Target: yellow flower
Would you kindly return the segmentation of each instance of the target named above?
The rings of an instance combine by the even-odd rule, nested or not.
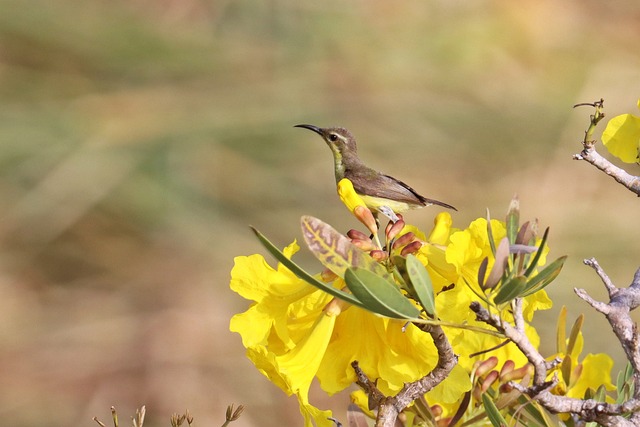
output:
[[[487,231],[487,220],[482,217],[473,221],[467,229],[452,233],[445,254],[446,260],[452,265],[455,272],[452,282],[454,286],[439,294],[436,300],[437,311],[443,319],[455,323],[487,328],[485,324],[476,321],[474,313],[467,309],[470,303],[479,299],[466,283],[480,291],[478,283],[478,271],[483,258],[488,257],[489,263],[486,271],[490,271],[494,261]],[[513,360],[518,367],[527,363],[527,359],[513,343],[508,344],[481,356],[470,358],[472,354],[495,347],[505,340],[491,335],[460,329],[445,328],[456,353],[460,355],[459,364],[469,371],[477,359],[495,355],[500,361]],[[550,308],[551,302],[543,290],[523,299],[525,320],[530,321],[534,311]],[[498,242],[507,235],[504,222],[492,220],[491,227],[494,240]],[[539,336],[533,327],[526,325],[525,331],[531,342],[537,347],[539,343]],[[512,321],[513,317],[505,310],[501,315],[505,320]],[[544,261],[544,255],[541,259],[541,265]]]
[[[624,114],[611,118],[602,134],[602,142],[610,153],[627,163],[636,163],[639,161],[640,139],[640,117],[629,114]],[[637,101],[638,108],[640,108],[640,100]]]
[[[349,179],[344,178],[337,183],[337,191],[340,198],[343,203],[356,218],[367,227],[377,240],[377,233],[378,225],[373,214],[367,206],[363,199],[356,193],[352,183]]]
[[[330,411],[321,411],[309,403],[308,392],[313,378],[317,377],[323,390],[331,394],[341,391],[353,384],[356,376],[350,363],[357,359],[362,370],[369,378],[378,380],[377,387],[386,395],[395,395],[405,384],[425,377],[435,366],[439,358],[430,335],[411,324],[378,316],[357,307],[336,310],[329,295],[302,281],[281,265],[274,269],[259,254],[246,257],[237,257],[232,271],[231,288],[247,299],[254,301],[249,310],[231,318],[230,329],[240,334],[248,356],[261,372],[287,393],[296,395],[307,427],[314,423],[319,426],[329,426]],[[438,318],[446,322],[489,328],[475,320],[475,314],[469,310],[469,304],[479,298],[466,283],[480,291],[477,281],[480,264],[485,257],[489,258],[489,270],[493,262],[485,218],[473,221],[466,230],[453,230],[451,216],[443,212],[436,217],[433,229],[427,238],[423,232],[408,224],[400,233],[412,232],[424,244],[415,255],[427,268],[433,283]],[[471,355],[497,346],[503,339],[469,330],[447,327],[445,331],[460,361],[445,381],[426,395],[428,403],[442,405],[446,413],[454,412],[463,394],[471,389],[469,374],[477,358]],[[350,181],[344,180],[337,185],[342,202],[352,211],[366,209],[362,200],[355,192]],[[502,363],[512,359],[518,367],[528,362],[512,342],[479,357],[496,356]],[[551,303],[542,291],[526,298],[524,306],[527,322],[535,310],[547,308]],[[491,221],[493,238],[498,241],[506,235],[504,222]],[[536,347],[539,342],[538,334],[531,326],[525,325],[527,335]],[[299,249],[295,242],[283,251],[289,258]],[[333,285],[340,288],[345,286],[343,279],[337,279]],[[512,321],[506,309],[502,314],[506,320]],[[588,363],[602,363],[601,359],[593,358]]]
[[[253,255],[249,257],[237,257],[232,271],[230,288],[249,300],[255,301],[249,309],[244,313],[233,316],[230,323],[230,330],[239,333],[247,350],[247,355],[262,373],[289,395],[296,394],[307,427],[313,426],[312,420],[318,426],[330,426],[333,424],[326,419],[331,415],[330,411],[322,411],[309,404],[308,397],[309,388],[324,354],[325,349],[331,336],[336,317],[335,313],[322,311],[331,299],[329,295],[300,280],[287,269],[279,265],[277,270],[270,267],[261,255]],[[289,257],[299,249],[295,242],[282,251]]]
[[[337,187],[338,194],[341,200],[346,207],[353,213],[358,206],[367,207],[364,201],[355,191],[352,183],[348,178],[344,178],[338,182]]]
[[[569,364],[566,368],[561,367],[563,364],[558,365],[555,369],[549,372],[548,379],[550,380],[557,371],[559,383],[553,390],[554,393],[580,399],[585,398],[585,393],[589,388],[595,392],[602,384],[608,390],[614,390],[615,388],[611,381],[610,373],[614,363],[610,356],[604,353],[594,354],[587,354],[581,362],[580,359],[584,343],[582,332],[579,332],[573,348],[570,355],[558,353],[550,357],[551,360],[556,357],[565,358]]]

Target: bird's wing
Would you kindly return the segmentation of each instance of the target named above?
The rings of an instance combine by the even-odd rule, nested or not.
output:
[[[440,201],[422,196],[407,184],[391,176],[376,172],[371,174],[371,169],[362,174],[351,174],[351,179],[347,173],[345,176],[353,181],[355,191],[359,194],[383,198],[410,204],[426,206],[432,204],[455,210],[457,210],[455,207]],[[366,185],[361,184],[366,181]]]
[[[425,199],[408,185],[390,176],[382,174],[371,169],[367,168],[362,170],[352,171],[345,171],[345,177],[351,180],[357,193],[364,195],[383,198],[405,203],[423,205],[427,203],[422,201]]]

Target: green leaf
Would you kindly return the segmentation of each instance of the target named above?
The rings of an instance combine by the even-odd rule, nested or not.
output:
[[[494,298],[494,303],[498,305],[508,302],[520,296],[525,288],[526,284],[526,278],[523,276],[516,276],[502,285]]]
[[[363,303],[358,300],[354,295],[347,293],[317,279],[308,273],[288,258],[262,234],[256,229],[251,227],[252,230],[266,249],[283,265],[287,268],[299,278],[333,296],[341,299],[353,305],[366,309]]]
[[[409,254],[406,259],[406,267],[409,277],[417,298],[428,315],[435,317],[436,312],[433,286],[429,274],[424,266],[413,254]]]
[[[485,289],[485,280],[486,272],[488,264],[488,257],[485,257],[482,261],[479,267],[478,272],[478,283],[481,289]]]
[[[584,322],[584,314],[580,314],[576,319],[571,329],[569,338],[567,346],[567,354],[571,355],[572,354],[582,327]]]
[[[506,221],[506,229],[508,241],[511,244],[515,244],[519,226],[519,210],[520,204],[517,195],[512,198],[507,214]]]
[[[396,285],[368,270],[356,267],[346,269],[345,276],[345,281],[348,287],[351,291],[364,305],[366,309],[386,317],[401,319],[415,319],[419,317],[420,312],[401,292]]]
[[[534,401],[529,400],[526,396],[520,395],[517,400],[518,404],[523,407],[527,418],[532,422],[522,425],[535,426],[553,427],[557,427],[560,425],[558,423],[553,421],[543,408],[541,407]]]
[[[391,276],[385,268],[366,253],[353,245],[347,237],[337,231],[328,224],[316,218],[309,216],[303,216],[301,219],[301,225],[303,237],[307,245],[316,258],[327,268],[339,276],[343,278],[347,268],[352,267],[357,267],[366,269],[373,272],[377,275],[392,281]]]
[[[530,276],[536,267],[539,261],[544,249],[544,247],[548,238],[549,230],[548,226],[545,230],[544,234],[537,252],[526,270],[524,274],[527,278]]]
[[[560,370],[562,377],[563,380],[567,385],[571,383],[572,375],[572,359],[569,353],[567,353],[564,357],[562,361],[560,366]]]
[[[488,209],[487,207],[487,233],[488,239],[492,253],[494,256],[496,252],[496,248],[493,236],[493,234],[491,226],[491,222],[490,213]]]
[[[526,288],[521,296],[528,296],[543,289],[553,281],[559,274],[568,256],[562,256],[547,266],[534,277],[527,282]]]
[[[491,399],[491,398],[487,393],[483,393],[482,398],[483,404],[488,417],[491,423],[495,427],[506,427],[507,425],[506,421],[501,414]]]
[[[627,163],[634,163],[638,161],[638,151],[640,147],[640,118],[629,114],[622,114],[611,119],[608,123],[602,135],[602,142],[610,153]]]

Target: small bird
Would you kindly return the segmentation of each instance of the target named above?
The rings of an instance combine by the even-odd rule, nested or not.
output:
[[[437,205],[457,211],[455,207],[440,201],[423,197],[408,185],[397,179],[379,172],[366,166],[358,156],[355,137],[346,129],[341,127],[323,128],[307,124],[300,124],[295,126],[313,131],[322,137],[333,153],[336,183],[347,177],[353,184],[355,191],[377,218],[378,211],[384,213],[385,206],[396,213],[401,213],[410,209],[420,208],[431,205]]]

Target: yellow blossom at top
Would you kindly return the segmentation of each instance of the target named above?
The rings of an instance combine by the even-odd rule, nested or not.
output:
[[[337,191],[341,201],[349,210],[352,214],[358,206],[366,207],[364,200],[356,193],[352,183],[349,179],[343,178],[338,182],[337,187]]]
[[[232,317],[230,329],[240,334],[248,356],[260,371],[288,394],[296,394],[307,427],[313,424],[322,427],[332,425],[327,419],[331,412],[320,410],[309,403],[308,394],[311,382],[317,377],[323,390],[331,394],[340,392],[354,383],[356,377],[350,362],[357,360],[361,369],[369,378],[377,380],[377,386],[384,395],[394,395],[406,384],[424,377],[437,365],[438,355],[430,335],[413,324],[377,316],[366,310],[343,303],[335,305],[331,296],[300,279],[280,264],[274,269],[259,254],[246,257],[237,257],[232,272],[231,289],[253,302],[247,311]],[[484,258],[488,256],[490,269],[494,261],[485,218],[473,221],[465,230],[454,230],[450,213],[442,213],[436,216],[433,229],[428,235],[412,225],[405,225],[400,235],[411,231],[422,246],[415,255],[425,266],[433,284],[437,316],[440,320],[453,324],[489,329],[487,325],[478,322],[468,305],[479,298],[469,286],[482,293],[477,281],[479,268]],[[504,338],[459,327],[443,326],[444,330],[459,360],[458,364],[446,379],[426,395],[428,403],[441,405],[445,414],[453,413],[464,394],[472,388],[469,375],[476,360],[495,355],[502,363],[511,359],[519,367],[528,362],[513,343],[500,346]],[[343,180],[337,185],[342,202],[351,210],[366,208],[349,180]],[[529,321],[535,310],[548,308],[551,304],[543,290],[524,298],[525,320]],[[491,224],[494,243],[506,236],[505,223],[493,220]],[[525,332],[534,346],[538,347],[539,339],[534,328],[526,323]],[[295,242],[283,250],[288,259],[299,249]],[[335,288],[345,289],[345,280],[337,277],[332,284]],[[508,322],[514,319],[505,309],[501,314]],[[473,354],[491,350],[480,357]]]

